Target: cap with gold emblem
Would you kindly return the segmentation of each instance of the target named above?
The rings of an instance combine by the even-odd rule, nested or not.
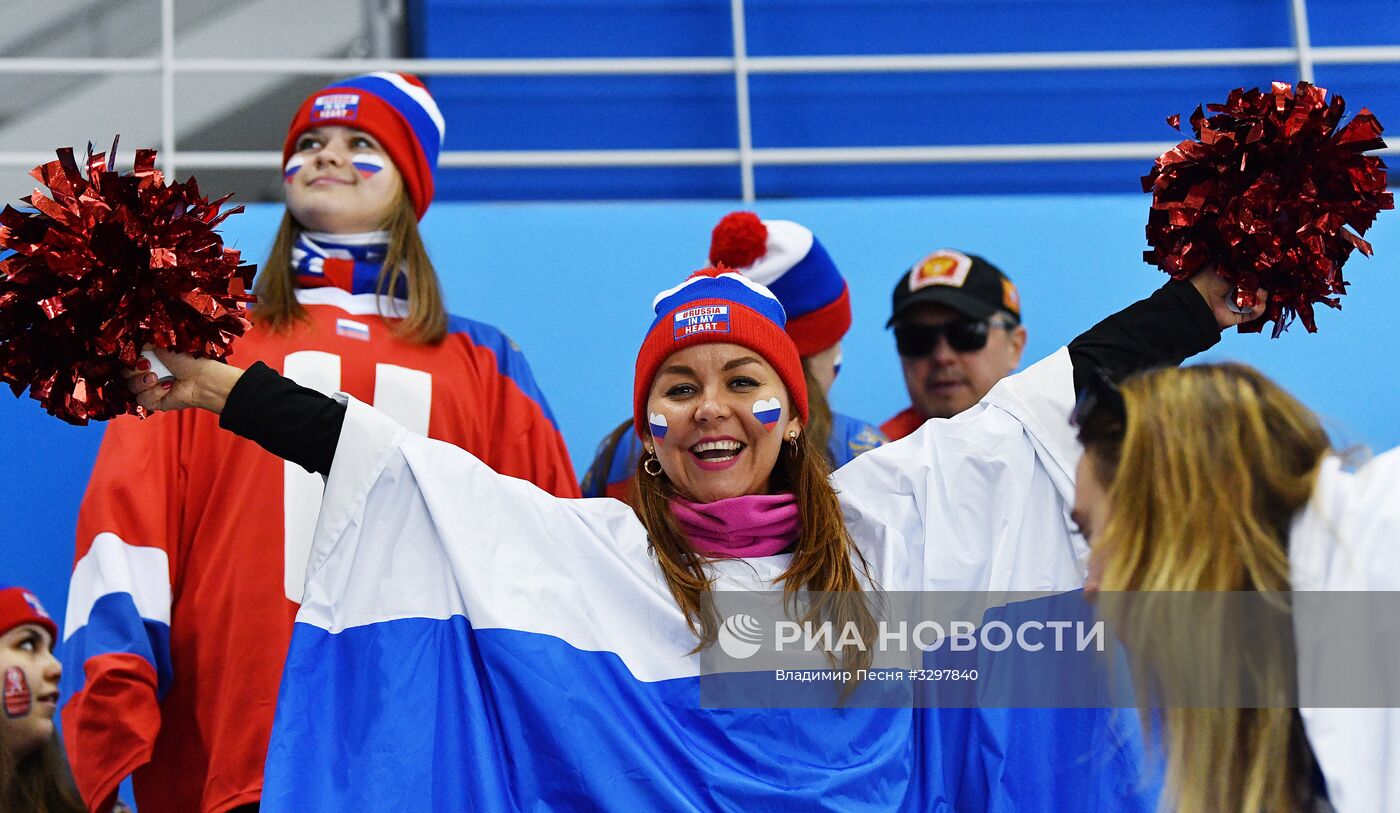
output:
[[[981,257],[945,248],[932,252],[913,265],[900,279],[893,292],[891,316],[886,326],[890,326],[908,309],[922,303],[940,304],[977,319],[986,319],[1001,311],[1009,312],[1018,323],[1021,318],[1020,296],[1014,284],[995,266]]]

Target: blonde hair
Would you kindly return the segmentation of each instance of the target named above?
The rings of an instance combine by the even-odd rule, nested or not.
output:
[[[419,232],[417,215],[411,202],[401,184],[383,228],[390,234],[387,253],[376,285],[377,297],[390,297],[405,277],[408,291],[408,313],[402,318],[384,312],[381,304],[381,314],[394,319],[394,333],[412,342],[429,345],[438,343],[446,336],[448,319],[438,279]],[[253,287],[258,299],[252,310],[255,322],[273,331],[284,331],[309,320],[308,314],[296,299],[295,269],[291,266],[291,252],[297,236],[305,228],[287,211],[281,221],[269,256]]]
[[[1287,591],[1290,587],[1287,541],[1290,522],[1311,496],[1320,462],[1332,446],[1315,415],[1257,370],[1237,363],[1155,370],[1122,383],[1122,416],[1102,405],[1080,421],[1080,438],[1091,466],[1108,488],[1109,509],[1103,527],[1094,529],[1095,555],[1102,555],[1101,598],[1118,591]],[[1185,811],[1293,811],[1307,798],[1311,757],[1294,708],[1296,659],[1291,630],[1261,644],[1236,624],[1201,625],[1189,630],[1168,612],[1182,604],[1118,596],[1133,611],[1121,628],[1140,688],[1170,686],[1199,698],[1203,675],[1219,675],[1211,659],[1239,658],[1252,696],[1266,699],[1268,707],[1197,708],[1168,706],[1159,713],[1168,768],[1165,802]],[[1206,607],[1222,605],[1228,595],[1197,598]],[[1131,642],[1150,640],[1154,645],[1134,648]]]
[[[796,498],[801,525],[789,565],[778,580],[783,584],[785,604],[793,615],[801,590],[809,591],[804,600],[803,620],[816,622],[829,619],[838,630],[854,624],[864,642],[873,640],[875,620],[862,594],[860,573],[868,574],[868,565],[847,530],[839,501],[829,479],[831,470],[823,451],[805,431],[798,437],[795,450],[785,441],[771,477],[773,489],[791,491]],[[670,591],[698,639],[696,652],[716,642],[720,623],[710,600],[711,578],[705,566],[708,559],[691,548],[671,510],[670,500],[680,494],[664,472],[653,477],[637,466],[632,485],[636,511],[645,528]],[[842,666],[853,673],[870,665],[873,655],[851,645],[840,652]]]

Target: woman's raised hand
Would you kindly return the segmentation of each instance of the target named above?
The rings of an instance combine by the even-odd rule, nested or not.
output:
[[[1240,313],[1232,309],[1230,305],[1234,292],[1234,285],[1223,278],[1211,266],[1191,276],[1190,281],[1211,309],[1220,330],[1253,321],[1263,316],[1267,308],[1269,292],[1264,289],[1258,290],[1256,306],[1248,313]]]
[[[156,411],[168,411],[194,407],[205,409],[217,414],[221,413],[228,396],[244,370],[212,359],[202,359],[154,348],[155,355],[175,377],[173,381],[159,383],[156,374],[150,371],[150,364],[143,359],[138,364],[138,368],[126,370],[123,374],[139,405],[146,409]]]

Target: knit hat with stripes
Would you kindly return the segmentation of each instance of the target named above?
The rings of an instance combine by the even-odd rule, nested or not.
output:
[[[283,149],[283,164],[295,153],[297,138],[307,130],[322,126],[346,126],[367,132],[380,143],[399,171],[419,219],[424,215],[434,195],[434,173],[445,134],[445,123],[437,105],[420,79],[413,75],[390,72],[377,72],[341,80],[313,93],[303,102],[292,121]]]
[[[720,265],[697,271],[681,284],[658,294],[652,302],[656,317],[649,328],[638,355],[634,383],[634,426],[639,436],[645,439],[649,430],[646,407],[653,380],[659,368],[670,355],[692,346],[709,343],[733,343],[754,351],[774,368],[789,394],[793,408],[805,424],[808,417],[808,397],[803,369],[796,347],[785,329],[786,319],[783,307],[771,291],[756,282]]]

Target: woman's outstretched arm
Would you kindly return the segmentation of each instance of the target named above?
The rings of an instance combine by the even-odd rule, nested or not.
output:
[[[198,359],[157,350],[157,355],[177,378],[167,386],[158,383],[153,372],[132,369],[126,377],[141,406],[158,412],[197,407],[220,415],[220,427],[254,441],[273,454],[322,475],[329,475],[346,412],[345,405],[319,392],[297,384],[259,361],[245,371],[210,359]]]
[[[1260,303],[1252,312],[1241,314],[1233,311],[1226,305],[1231,285],[1210,269],[1197,274],[1187,281],[1171,281],[1149,296],[1107,317],[1068,344],[1076,392],[1082,392],[1094,377],[1104,372],[1117,381],[1135,372],[1155,367],[1176,365],[1216,344],[1223,329],[1261,317],[1267,304],[1267,292],[1261,292]]]

